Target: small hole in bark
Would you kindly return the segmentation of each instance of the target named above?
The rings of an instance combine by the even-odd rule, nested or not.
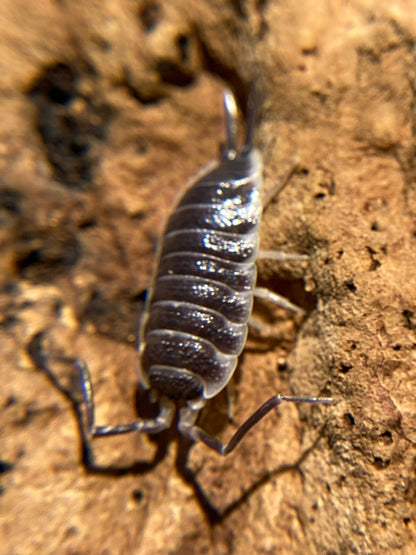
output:
[[[279,372],[283,372],[287,370],[288,369],[287,360],[279,360],[278,365],[278,370]]]
[[[345,413],[343,417],[345,424],[349,427],[351,427],[355,425],[355,420],[352,414],[350,413]]]
[[[393,436],[391,431],[387,430],[388,431],[383,432],[379,437],[383,444],[386,445],[391,445],[393,442]]]
[[[340,487],[343,487],[346,483],[347,480],[345,475],[341,475],[338,479],[337,481],[337,485]]]
[[[184,87],[192,83],[194,77],[192,73],[184,68],[180,67],[177,63],[167,59],[161,59],[157,64],[157,71],[159,74],[162,81],[169,84],[177,86]]]
[[[405,309],[402,313],[406,321],[406,326],[407,328],[412,330],[416,329],[416,325],[414,321],[413,320],[414,315],[413,311]]]
[[[97,226],[97,222],[96,219],[91,217],[92,218],[86,218],[85,220],[81,221],[78,227],[80,229],[89,229],[93,228]]]
[[[176,41],[180,54],[180,58],[182,63],[189,61],[189,49],[190,41],[188,36],[182,34],[177,37]]]
[[[374,464],[376,468],[381,470],[386,468],[389,466],[390,462],[390,460],[385,460],[380,457],[374,457]]]
[[[77,527],[75,526],[69,526],[64,533],[64,535],[65,539],[69,539],[74,537],[78,535],[79,533],[79,531]]]
[[[350,280],[348,280],[344,281],[344,284],[350,291],[355,292],[357,291],[357,287],[354,283],[352,279]]]
[[[150,32],[154,30],[159,22],[160,16],[160,8],[157,2],[148,1],[144,3],[139,12],[139,18],[143,27],[146,32]]]
[[[347,374],[352,367],[353,369],[353,365],[348,363],[341,363],[340,368],[340,372],[344,374]]]
[[[132,498],[133,496],[134,501],[138,502],[142,501],[142,500],[144,496],[143,491],[139,489],[134,489],[132,493]]]
[[[4,404],[4,408],[5,408],[16,405],[18,401],[17,397],[16,396],[12,394],[6,398],[6,400]]]
[[[318,53],[318,48],[315,46],[311,47],[306,47],[301,49],[301,51],[302,55],[307,56],[316,56]]]
[[[0,460],[0,474],[6,473],[12,470],[13,468],[13,464],[7,461],[4,461]]]

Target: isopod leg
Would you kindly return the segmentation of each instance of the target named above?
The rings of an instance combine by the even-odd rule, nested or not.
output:
[[[236,389],[235,384],[232,377],[231,379],[227,384],[225,389],[227,406],[227,418],[230,423],[235,423],[234,417],[235,413]]]
[[[91,437],[123,434],[135,431],[142,431],[150,433],[156,433],[169,428],[174,415],[175,407],[174,403],[165,398],[160,399],[160,412],[158,416],[153,419],[138,419],[130,423],[117,425],[97,426],[95,423],[95,413],[94,394],[89,370],[87,365],[84,361],[80,359],[49,354],[44,353],[42,342],[43,336],[40,332],[32,340],[28,348],[28,352],[36,366],[47,374],[67,397],[73,398],[70,391],[61,387],[52,372],[49,366],[49,361],[59,362],[73,366],[78,371],[83,398],[83,403],[85,408],[86,424],[85,429]]]
[[[252,314],[249,319],[247,323],[248,327],[250,331],[256,334],[267,338],[273,336],[273,327],[266,323],[262,320]]]
[[[294,253],[288,253],[280,251],[274,250],[268,250],[260,249],[257,253],[257,259],[265,259],[274,260],[279,262],[292,261],[301,261],[301,262],[309,260],[309,256],[304,254]]]
[[[203,430],[195,425],[195,423],[198,413],[187,407],[180,409],[179,427],[180,431],[187,437],[195,441],[200,441],[221,455],[225,456],[235,449],[235,448],[249,431],[266,415],[283,401],[299,403],[319,403],[330,404],[334,400],[330,398],[308,397],[296,397],[275,395],[269,399],[254,412],[238,429],[226,445],[216,438],[208,434]]]
[[[256,297],[273,303],[280,307],[292,312],[296,314],[301,314],[304,312],[302,308],[292,303],[286,298],[282,296],[277,294],[266,288],[260,287],[255,287],[253,290],[253,295]]]
[[[56,359],[71,364],[78,370],[86,409],[88,433],[94,437],[123,434],[138,431],[142,431],[150,433],[156,433],[169,428],[175,411],[175,404],[163,397],[160,402],[160,413],[153,419],[138,419],[130,423],[114,425],[98,426],[95,423],[95,409],[93,389],[89,370],[87,364],[83,361],[79,359],[61,358],[53,356]]]

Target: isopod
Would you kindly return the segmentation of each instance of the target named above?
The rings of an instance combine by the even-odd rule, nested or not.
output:
[[[153,419],[140,418],[128,424],[97,426],[95,422],[93,391],[88,367],[82,360],[73,360],[80,373],[86,408],[88,431],[91,436],[104,436],[140,431],[156,433],[171,427],[177,404],[180,403],[178,426],[179,432],[193,441],[201,441],[221,455],[229,454],[253,426],[281,402],[331,403],[333,399],[316,397],[272,396],[241,425],[226,445],[196,425],[198,414],[208,400],[216,396],[230,381],[245,343],[255,294],[293,310],[293,305],[275,294],[255,286],[259,228],[262,211],[261,193],[262,181],[262,165],[260,153],[253,146],[255,111],[253,102],[249,103],[245,139],[240,149],[237,145],[237,107],[233,94],[227,90],[224,94],[226,139],[218,161],[197,177],[186,190],[167,222],[158,250],[157,266],[152,285],[149,290],[139,330],[139,382],[142,387],[153,391],[159,403],[159,414]]]

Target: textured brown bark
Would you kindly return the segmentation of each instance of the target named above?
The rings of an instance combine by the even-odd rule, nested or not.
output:
[[[1,0],[0,5],[0,282],[1,454],[0,553],[335,553],[415,553],[416,481],[415,255],[416,239],[415,107],[415,3],[410,1],[228,2],[195,0],[94,2],[87,0],[33,3],[20,0]],[[261,305],[255,310],[271,326],[271,338],[251,337],[237,373],[235,388],[235,421],[240,422],[274,392],[333,395],[334,406],[283,406],[259,424],[232,455],[223,459],[201,445],[190,446],[173,431],[153,438],[137,434],[93,441],[97,471],[87,472],[80,459],[80,436],[72,405],[29,360],[26,347],[37,332],[44,331],[48,351],[82,358],[91,366],[99,423],[127,422],[135,417],[135,334],[144,292],[150,281],[157,237],[175,199],[198,169],[215,157],[222,134],[221,93],[225,85],[233,88],[243,106],[252,80],[257,80],[263,97],[256,143],[264,155],[266,192],[297,159],[301,168],[265,212],[261,235],[262,247],[310,254],[308,265],[259,264],[260,281],[306,308],[303,321]],[[226,439],[234,431],[226,416],[226,399],[222,394],[200,417],[203,427]],[[57,380],[77,395],[68,366],[52,366]]]

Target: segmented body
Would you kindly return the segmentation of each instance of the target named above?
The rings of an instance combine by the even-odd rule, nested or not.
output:
[[[141,382],[170,398],[187,400],[212,398],[226,385],[235,369],[238,357],[244,346],[247,334],[247,323],[251,313],[256,275],[255,261],[258,244],[258,230],[261,213],[261,163],[259,153],[251,147],[237,154],[229,150],[220,160],[218,164],[190,186],[169,219],[161,242],[158,266],[153,287],[149,295],[141,333]]]

